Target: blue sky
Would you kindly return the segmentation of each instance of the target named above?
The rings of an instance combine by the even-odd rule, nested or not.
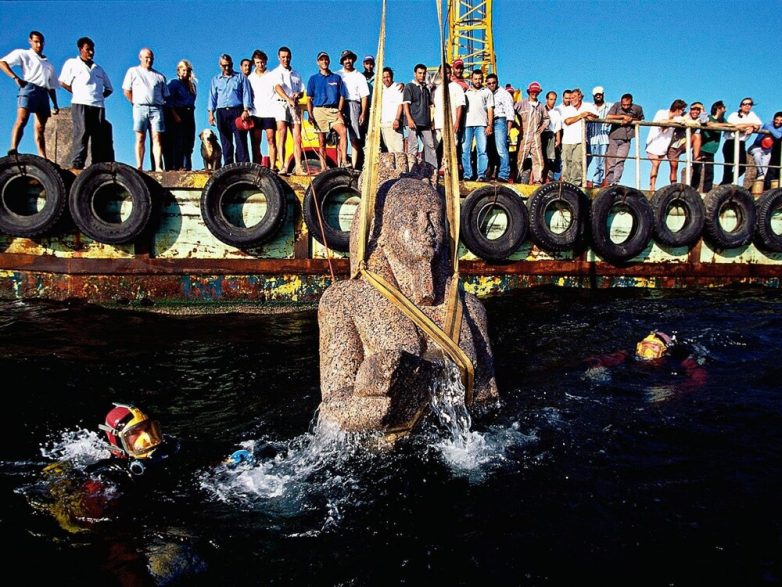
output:
[[[782,107],[777,93],[782,69],[782,38],[776,32],[782,11],[779,1],[738,3],[719,0],[659,1],[494,0],[494,36],[500,82],[523,87],[535,79],[548,91],[580,86],[588,96],[593,86],[604,85],[608,101],[618,100],[622,93],[631,92],[649,118],[677,98],[702,101],[708,107],[722,98],[732,111],[743,97],[752,96],[757,105],[754,110],[765,123]],[[232,55],[236,64],[258,47],[270,56],[270,66],[276,66],[276,50],[281,44],[292,48],[294,66],[306,79],[317,70],[315,58],[320,50],[328,51],[335,66],[341,50],[349,48],[361,57],[376,52],[381,2],[364,0],[326,2],[290,0],[281,1],[231,2],[190,0],[146,1],[0,1],[3,25],[0,40],[0,57],[15,48],[26,48],[29,30],[38,29],[46,35],[45,52],[59,73],[66,59],[76,55],[75,40],[88,35],[96,42],[96,61],[105,68],[117,92],[107,100],[107,116],[115,128],[115,149],[118,160],[133,163],[131,107],[119,90],[127,68],[137,65],[138,49],[148,45],[155,53],[155,68],[170,79],[180,58],[190,58],[201,86],[196,111],[198,129],[207,127],[206,98],[210,78],[218,73],[218,55],[224,51]],[[435,0],[388,0],[386,61],[397,73],[397,80],[410,81],[415,63],[435,64],[440,57]],[[0,106],[7,114],[0,117],[0,152],[7,150],[16,106],[16,87],[10,78],[0,76]],[[35,152],[29,125],[20,150]],[[60,106],[69,106],[69,93],[58,91]],[[635,173],[628,165],[623,182],[630,183]],[[667,176],[667,165],[663,165],[660,177]]]

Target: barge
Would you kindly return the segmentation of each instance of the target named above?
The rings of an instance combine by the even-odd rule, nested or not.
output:
[[[337,168],[312,176],[279,176],[256,164],[235,164],[214,172],[139,172],[121,163],[98,163],[81,171],[64,169],[32,155],[0,158],[0,299],[80,300],[108,306],[144,308],[160,311],[270,311],[313,306],[332,280],[349,278],[347,236],[360,196],[357,173]],[[677,183],[653,194],[622,186],[591,190],[557,182],[540,186],[462,182],[460,269],[465,288],[480,298],[542,285],[588,288],[636,287],[675,288],[751,285],[779,288],[782,271],[782,190],[770,190],[758,198],[740,186],[722,186],[705,195]]]

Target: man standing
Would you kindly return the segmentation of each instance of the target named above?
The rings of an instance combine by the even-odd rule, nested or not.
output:
[[[524,176],[524,165],[527,158],[531,158],[531,174],[525,183],[534,184],[543,184],[543,156],[541,135],[549,126],[549,114],[544,105],[538,101],[538,97],[542,90],[538,82],[534,81],[529,84],[527,90],[528,98],[520,101],[515,105],[515,110],[520,122],[519,126],[521,136],[517,156],[517,165],[519,172],[519,180]]]
[[[59,78],[60,86],[72,94],[71,105],[71,113],[73,125],[72,168],[77,169],[84,169],[89,142],[92,163],[112,160],[110,138],[105,117],[104,99],[113,93],[113,89],[109,79],[103,68],[94,62],[94,43],[89,37],[81,37],[76,43],[80,56],[66,60]]]
[[[30,49],[15,49],[0,60],[0,70],[13,79],[19,89],[17,101],[17,117],[12,129],[10,155],[16,153],[31,112],[35,115],[35,141],[39,156],[46,158],[45,126],[51,114],[49,99],[51,98],[54,114],[59,112],[56,94],[56,71],[43,53],[45,41],[43,34],[33,30],[29,35]],[[22,77],[17,76],[11,68],[17,66],[22,69]]]
[[[728,116],[727,123],[735,126],[738,131],[726,133],[726,139],[723,145],[723,155],[725,163],[721,185],[732,184],[734,180],[734,155],[735,141],[739,140],[739,147],[738,151],[739,159],[738,175],[735,179],[738,180],[744,173],[746,165],[746,156],[745,143],[747,138],[762,127],[762,123],[755,113],[751,112],[754,102],[752,98],[747,97],[741,100],[739,109]]]
[[[483,72],[479,69],[475,69],[471,76],[471,86],[465,93],[467,109],[462,147],[462,164],[464,171],[464,180],[473,179],[473,169],[471,161],[472,144],[474,139],[476,144],[477,158],[477,181],[486,181],[486,173],[488,165],[488,158],[486,148],[486,138],[493,133],[494,101],[493,93],[483,85]]]
[[[437,168],[437,161],[430,110],[432,103],[431,94],[425,81],[426,77],[426,65],[419,63],[414,66],[414,81],[405,85],[403,92],[403,106],[408,127],[407,148],[408,156],[415,159],[418,153],[418,139],[420,138],[423,144],[423,160]]]
[[[367,104],[367,113],[361,127],[362,139],[362,152],[368,132],[368,128],[372,104],[372,97],[374,89],[375,75],[374,69],[375,65],[374,57],[371,55],[366,55],[363,59],[363,65],[364,69],[362,73],[366,79],[369,91],[369,94]]]
[[[240,71],[245,77],[249,77],[253,66],[253,62],[249,59],[245,58],[240,61]]]
[[[562,113],[563,109],[571,105],[571,100],[572,90],[568,89],[564,89],[562,96],[562,103],[556,107],[560,114]]]
[[[644,120],[644,113],[641,106],[633,103],[633,96],[628,93],[621,96],[620,102],[612,105],[605,117],[612,122],[608,137],[609,141],[607,153],[607,163],[606,184],[611,185],[617,185],[621,180],[626,159],[629,153],[631,142],[635,135],[635,126],[631,123]]]
[[[587,187],[605,187],[605,171],[606,169],[605,158],[608,149],[610,125],[605,123],[601,124],[587,124],[588,152],[587,169],[594,159],[595,165],[591,181],[587,181]],[[596,86],[593,90],[593,95],[594,105],[598,118],[604,119],[613,104],[604,100],[604,88],[601,86]]]
[[[383,92],[381,106],[381,136],[387,151],[391,153],[404,153],[403,119],[403,93],[394,82],[394,71],[388,67],[384,67],[382,74]]]
[[[700,189],[701,176],[703,176],[702,192],[707,193],[712,189],[714,176],[714,161],[715,155],[719,148],[722,132],[715,130],[701,129],[700,134],[700,143],[697,155],[693,145],[693,168],[691,180],[691,186]],[[711,106],[710,113],[704,125],[719,124],[724,123],[724,115],[726,108],[722,101],[717,101]]]
[[[304,89],[303,81],[300,74],[291,68],[292,53],[288,47],[283,46],[278,49],[279,66],[271,72],[276,78],[275,90],[277,94],[278,106],[276,114],[277,131],[276,135],[278,156],[280,160],[279,168],[282,173],[286,171],[285,146],[287,131],[291,129],[293,141],[293,152],[295,164],[295,175],[305,175],[302,164],[301,111],[299,101],[303,95]]]
[[[233,70],[233,64],[231,56],[227,54],[222,54],[219,59],[221,73],[213,77],[210,87],[208,107],[208,121],[211,126],[217,126],[223,153],[224,166],[235,162],[250,162],[247,145],[248,130],[237,128],[236,119],[240,117],[242,121],[250,121],[250,110],[253,106],[251,86],[246,76]],[[234,142],[236,154],[234,159]]]
[[[546,95],[546,102],[545,107],[549,117],[549,125],[541,134],[541,141],[544,160],[542,182],[546,183],[550,180],[556,179],[561,168],[561,161],[559,156],[561,140],[562,123],[560,111],[555,107],[557,95],[555,91],[549,91]]]
[[[129,68],[125,76],[122,87],[125,96],[133,105],[133,127],[136,135],[135,152],[137,169],[142,171],[145,151],[146,131],[150,131],[152,136],[153,170],[162,171],[162,135],[165,131],[163,106],[165,98],[169,96],[169,92],[165,76],[153,69],[154,53],[148,48],[143,48],[139,53],[140,66]]]
[[[514,104],[511,94],[499,85],[497,74],[490,73],[486,78],[487,88],[493,93],[494,107],[493,130],[487,142],[492,145],[499,162],[495,177],[499,182],[506,183],[510,180],[510,158],[508,146],[508,136],[515,117]]]
[[[252,157],[253,162],[262,164],[261,143],[262,135],[265,133],[269,156],[269,164],[271,168],[275,165],[277,158],[275,113],[277,104],[274,77],[267,68],[268,57],[265,52],[256,49],[252,56],[255,68],[248,78],[252,90],[253,100],[253,107],[251,113],[253,118],[254,126],[250,133]]]
[[[448,85],[454,137],[457,147],[457,155],[460,151],[462,130],[461,123],[463,116],[466,102],[464,92],[460,84],[452,80],[450,66],[445,64],[445,74],[437,77],[436,84],[432,92],[432,96],[434,107],[434,123],[436,151],[439,163],[442,170],[442,134],[445,124],[444,99],[443,89],[445,80],[449,80]]]
[[[330,59],[326,52],[320,52],[317,56],[319,72],[310,77],[307,86],[307,93],[310,98],[307,103],[309,117],[317,133],[319,144],[318,154],[322,171],[328,168],[325,153],[325,136],[332,129],[339,135],[339,162],[344,165],[347,159],[346,146],[346,129],[341,113],[347,93],[341,77],[329,69]]]
[[[562,180],[581,186],[584,178],[583,173],[582,161],[584,153],[584,121],[593,120],[598,117],[593,104],[583,102],[583,94],[579,88],[571,90],[570,105],[562,109],[562,114],[564,125],[562,142],[563,148],[562,152],[563,166]]]
[[[451,76],[451,81],[455,82],[460,85],[463,91],[467,91],[469,87],[469,83],[467,79],[464,78],[464,70],[465,68],[463,59],[456,59],[452,64],[453,72]]]
[[[354,64],[357,58],[356,54],[349,50],[343,50],[339,59],[343,68],[337,72],[342,78],[347,91],[347,98],[343,115],[348,127],[348,134],[350,139],[352,166],[358,170],[363,164],[363,143],[364,135],[362,131],[369,112],[369,98],[370,92],[366,77],[355,69]]]

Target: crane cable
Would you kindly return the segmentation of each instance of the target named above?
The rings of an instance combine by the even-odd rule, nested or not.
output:
[[[449,245],[452,262],[452,276],[447,294],[444,327],[441,328],[395,286],[376,273],[368,270],[366,256],[370,225],[374,215],[378,181],[378,163],[380,148],[380,116],[383,87],[382,83],[373,94],[366,152],[359,218],[359,230],[356,254],[357,262],[352,278],[363,278],[430,337],[458,367],[465,390],[465,402],[469,404],[472,400],[474,380],[474,367],[470,359],[458,344],[463,314],[463,307],[458,265],[459,223],[460,196],[455,141],[450,105],[448,81],[443,74],[442,88],[444,101],[443,155],[446,159],[445,174],[446,210],[449,228]],[[383,70],[384,56],[386,11],[386,0],[383,0],[376,64],[379,71]],[[446,56],[443,40],[443,25],[441,2],[436,0],[440,33],[441,59],[441,71],[445,72]],[[424,412],[419,412],[409,425],[408,430],[413,428]]]

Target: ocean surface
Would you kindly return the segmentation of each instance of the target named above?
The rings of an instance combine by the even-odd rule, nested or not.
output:
[[[316,426],[319,389],[318,327],[315,311],[268,315],[238,314],[185,317],[42,302],[0,302],[0,369],[3,375],[4,439],[0,446],[0,525],[6,573],[14,572],[19,584],[142,585],[770,585],[782,583],[782,294],[777,290],[580,290],[543,288],[486,300],[501,401],[457,430],[435,415],[392,450],[381,450]],[[159,420],[165,434],[178,440],[179,450],[163,470],[110,483],[93,480],[89,468],[108,455],[98,426],[114,401],[139,405]],[[692,350],[696,371],[682,370],[676,362],[653,366],[630,360],[606,368],[589,359],[629,350],[654,327],[673,335]],[[224,459],[238,448],[252,452],[255,461],[231,466]]]

